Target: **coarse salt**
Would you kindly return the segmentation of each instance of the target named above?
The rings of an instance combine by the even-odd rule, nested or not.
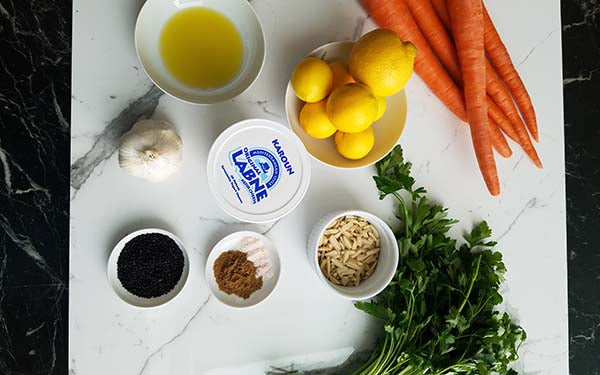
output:
[[[271,260],[266,250],[265,250],[263,242],[256,238],[252,237],[244,237],[241,242],[242,246],[241,251],[247,254],[247,259],[251,261],[256,267],[256,277],[263,277],[264,280],[270,279],[273,275]]]

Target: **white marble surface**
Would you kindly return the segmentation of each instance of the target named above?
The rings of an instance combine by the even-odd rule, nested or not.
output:
[[[349,172],[335,171],[313,162],[313,179],[305,200],[291,215],[271,225],[247,225],[234,222],[214,204],[208,190],[204,166],[209,147],[218,134],[230,124],[248,117],[263,117],[285,123],[283,100],[285,85],[295,64],[305,53],[326,42],[355,38],[374,27],[356,0],[251,1],[263,23],[268,47],[266,65],[256,84],[242,96],[223,104],[201,108],[181,103],[155,90],[139,66],[132,43],[135,18],[143,0],[74,0],[73,56],[70,323],[70,366],[72,374],[214,374],[261,374],[272,365],[300,369],[319,367],[326,361],[340,362],[355,348],[370,347],[378,324],[326,290],[310,269],[303,249],[312,224],[322,215],[335,209],[358,208],[372,211],[392,223],[392,201],[378,201],[371,168]],[[491,198],[485,191],[474,160],[466,127],[458,123],[415,75],[407,87],[409,109],[406,130],[400,141],[413,165],[418,183],[428,188],[431,197],[449,207],[451,215],[461,220],[460,231],[483,219],[489,220],[509,268],[504,292],[506,307],[525,328],[529,337],[516,368],[526,374],[568,374],[565,208],[560,21],[559,0],[489,0],[485,1],[529,89],[538,112],[541,142],[538,149],[546,168],[537,171],[518,149],[512,159],[499,162],[503,192],[500,198]],[[112,246],[129,231],[155,225],[176,233],[188,247],[192,266],[187,287],[177,299],[163,308],[142,311],[122,303],[112,292],[106,278],[106,262]],[[283,270],[277,290],[266,303],[245,311],[230,310],[210,297],[202,271],[209,249],[223,236],[242,228],[263,232],[279,246]],[[142,114],[174,122],[184,141],[184,166],[180,173],[163,184],[150,184],[128,176],[117,167],[115,136]]]

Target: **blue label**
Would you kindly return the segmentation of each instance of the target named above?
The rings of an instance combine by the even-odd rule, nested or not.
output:
[[[241,147],[229,153],[229,159],[230,163],[235,169],[236,173],[240,179],[242,184],[248,192],[251,200],[252,204],[256,204],[265,199],[269,196],[269,191],[273,189],[279,181],[281,176],[281,169],[280,164],[275,155],[268,150],[261,148],[253,148]]]
[[[283,165],[289,176],[290,175],[294,174],[294,172],[293,168],[286,155],[283,148],[280,144],[278,139],[273,139],[272,143]]]
[[[257,147],[252,148],[246,147],[239,147],[229,152],[228,157],[229,164],[236,172],[229,173],[223,164],[221,167],[226,177],[240,204],[244,204],[244,199],[240,193],[241,190],[246,190],[252,204],[256,204],[268,198],[271,192],[278,184],[284,173],[291,175],[295,173],[293,168],[277,138],[270,142],[274,149],[270,150],[265,148]]]

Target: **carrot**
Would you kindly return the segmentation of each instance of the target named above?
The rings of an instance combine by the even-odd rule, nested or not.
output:
[[[542,168],[542,163],[530,139],[526,128],[521,119],[510,95],[508,91],[497,75],[490,63],[486,59],[486,68],[487,90],[489,94],[514,126],[514,129],[518,136],[518,141],[524,150],[538,168]]]
[[[430,0],[433,7],[434,7],[437,14],[441,22],[445,27],[446,29],[450,31],[450,23],[447,6],[446,4],[446,0]]]
[[[457,117],[466,122],[466,111],[462,92],[450,78],[435,56],[411,15],[404,0],[395,1],[383,0],[362,0],[363,5],[373,18],[380,26],[393,30],[404,40],[410,40],[418,49],[415,64],[415,70],[438,97]],[[492,138],[495,148],[504,155],[512,153],[503,136],[499,134],[502,138],[498,137],[498,132]],[[500,111],[495,117],[496,121],[500,121],[506,126],[509,122]],[[426,68],[429,63],[430,67]]]
[[[502,79],[510,89],[512,96],[516,102],[531,134],[536,141],[539,141],[539,136],[536,115],[529,95],[519,75],[514,66],[507,50],[499,35],[497,30],[484,4],[483,8],[484,14],[484,43],[486,52],[488,57]],[[444,26],[449,29],[450,25],[446,3],[446,0],[430,0]]]
[[[457,54],[460,62],[464,85],[465,100],[468,118],[471,129],[471,135],[479,167],[489,192],[496,197],[500,192],[500,185],[491,143],[487,111],[485,61],[485,54],[483,32],[483,8],[481,0],[448,0],[447,4],[455,42],[457,47]]]
[[[515,101],[517,104],[533,138],[537,141],[539,140],[537,121],[535,111],[532,104],[531,99],[520,77],[513,64],[509,54],[494,25],[484,5],[483,7],[484,29],[484,36],[486,52],[489,58],[503,80],[509,88]]]
[[[488,116],[488,124],[493,147],[499,154],[505,158],[512,156],[512,151],[506,139],[492,118]]]
[[[488,108],[488,115],[506,135],[514,141],[520,144],[520,139],[509,120],[498,106],[489,97],[487,102]]]
[[[462,86],[462,76],[454,44],[439,18],[436,14],[436,10],[428,0],[405,0],[418,26],[433,50],[450,75],[459,86]]]
[[[362,4],[376,22],[382,27],[392,30],[398,34],[401,39],[410,41],[416,46],[418,51],[415,61],[415,70],[436,96],[458,117],[463,121],[467,121],[464,99],[461,91],[438,61],[435,55],[416,24],[404,0],[362,0]]]
[[[418,25],[442,63],[461,87],[462,83],[460,74],[454,73],[460,70],[454,44],[437,14],[436,10],[429,0],[406,0],[409,7]],[[487,99],[489,108],[496,104],[511,122],[511,126],[498,117],[498,113],[493,114],[508,136],[519,143],[537,166],[541,168],[541,162],[527,134],[527,130],[520,117],[508,90],[500,79],[487,59],[485,59],[486,69],[486,90],[489,95]],[[438,1],[439,13],[443,14],[444,18],[448,17],[445,0]]]

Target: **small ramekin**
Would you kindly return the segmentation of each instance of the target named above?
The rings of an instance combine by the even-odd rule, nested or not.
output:
[[[307,249],[308,258],[318,277],[331,291],[344,298],[352,300],[364,300],[372,298],[382,291],[391,281],[395,274],[399,258],[399,254],[397,242],[393,232],[389,226],[380,218],[368,212],[357,210],[349,210],[345,211],[338,211],[325,215],[315,226],[309,237]],[[368,278],[364,280],[357,286],[341,286],[330,282],[322,272],[319,266],[318,255],[319,240],[323,235],[327,227],[335,220],[344,216],[357,216],[365,219],[376,228],[380,236],[380,253],[377,266],[373,274]]]

